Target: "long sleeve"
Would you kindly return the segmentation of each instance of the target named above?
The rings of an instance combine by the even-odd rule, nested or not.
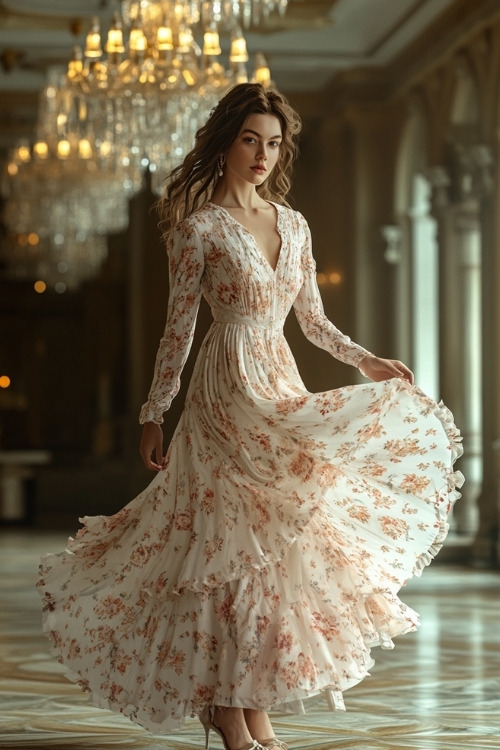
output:
[[[317,346],[327,351],[340,361],[356,367],[369,352],[365,349],[352,341],[348,336],[339,331],[325,315],[322,301],[316,278],[316,265],[312,253],[310,230],[305,220],[301,216],[301,234],[304,233],[301,261],[303,274],[303,284],[293,305],[297,319],[302,330],[307,339]]]
[[[167,411],[180,386],[180,377],[192,344],[201,295],[201,280],[204,268],[204,258],[202,241],[195,228],[194,223],[188,219],[180,224],[171,231],[167,243],[167,249],[169,260],[169,296],[166,325],[157,353],[152,383],[146,403],[142,406],[139,419],[141,424],[149,421],[163,423],[163,413]]]

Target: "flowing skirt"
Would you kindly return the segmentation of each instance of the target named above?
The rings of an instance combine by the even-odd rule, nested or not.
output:
[[[154,733],[166,733],[181,726],[185,717],[197,715],[207,704],[301,711],[306,698],[323,692],[332,707],[343,708],[342,692],[364,679],[373,662],[369,652],[372,646],[392,647],[392,637],[417,629],[418,615],[398,599],[398,591],[412,575],[419,575],[441,547],[448,530],[447,518],[463,478],[452,466],[463,449],[449,410],[399,379],[313,394],[277,384],[274,394],[235,391],[225,374],[208,377],[201,364],[193,377],[186,406],[169,449],[167,465],[140,495],[115,515],[83,518],[84,526],[63,552],[43,558],[38,585],[44,604],[44,628],[70,678],[90,692],[93,704],[121,712]]]

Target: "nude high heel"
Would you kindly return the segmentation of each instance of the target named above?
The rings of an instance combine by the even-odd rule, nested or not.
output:
[[[288,750],[288,745],[275,737],[268,740],[262,741],[260,744],[267,750],[272,750],[274,747],[277,750]]]
[[[214,707],[206,706],[199,715],[199,719],[205,730],[206,740],[205,749],[209,750],[209,734],[211,730],[217,733],[220,737],[223,743],[225,750],[233,750],[228,745],[223,732],[220,727],[214,724],[213,719]],[[253,742],[237,750],[266,750],[263,746],[254,739]]]

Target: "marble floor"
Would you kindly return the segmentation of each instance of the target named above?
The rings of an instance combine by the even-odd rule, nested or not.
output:
[[[376,661],[371,677],[345,694],[347,712],[328,713],[322,700],[311,700],[306,716],[275,716],[276,734],[290,744],[290,750],[436,750],[450,750],[500,748],[500,573],[471,570],[436,564],[407,587],[402,598],[421,613],[422,627],[417,633],[398,638],[395,651],[374,650]],[[123,718],[89,706],[85,694],[62,677],[62,667],[52,658],[40,626],[39,599],[33,587],[39,555],[62,548],[67,537],[6,529],[0,533],[0,750],[112,750],[171,750],[204,748],[204,736],[198,721],[190,720],[179,734],[155,738]],[[222,748],[220,741],[212,734],[211,748]]]

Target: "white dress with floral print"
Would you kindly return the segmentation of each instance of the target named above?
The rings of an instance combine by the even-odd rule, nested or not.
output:
[[[283,333],[283,324],[292,305],[306,337],[344,362],[357,365],[367,352],[341,333],[325,318],[317,286],[307,224],[299,213],[276,205],[281,250],[276,270],[271,269],[252,235],[223,208],[209,203],[172,230],[168,244],[171,283],[167,326],[159,348],[151,391],[140,420],[160,422],[179,386],[179,379],[191,345],[201,293],[207,298],[215,319],[201,347],[182,416],[169,449],[167,465],[138,497],[115,515],[84,518],[84,526],[64,552],[43,558],[38,586],[44,601],[44,626],[71,678],[90,691],[95,704],[120,711],[156,734],[173,730],[208,704],[302,711],[302,699],[323,692],[332,707],[343,707],[342,692],[362,680],[372,664],[370,646],[391,647],[392,637],[416,629],[419,617],[396,597],[399,589],[433,559],[447,534],[446,516],[457,496],[462,477],[451,469],[462,448],[449,411],[401,380],[365,384],[314,394],[306,391]]]

